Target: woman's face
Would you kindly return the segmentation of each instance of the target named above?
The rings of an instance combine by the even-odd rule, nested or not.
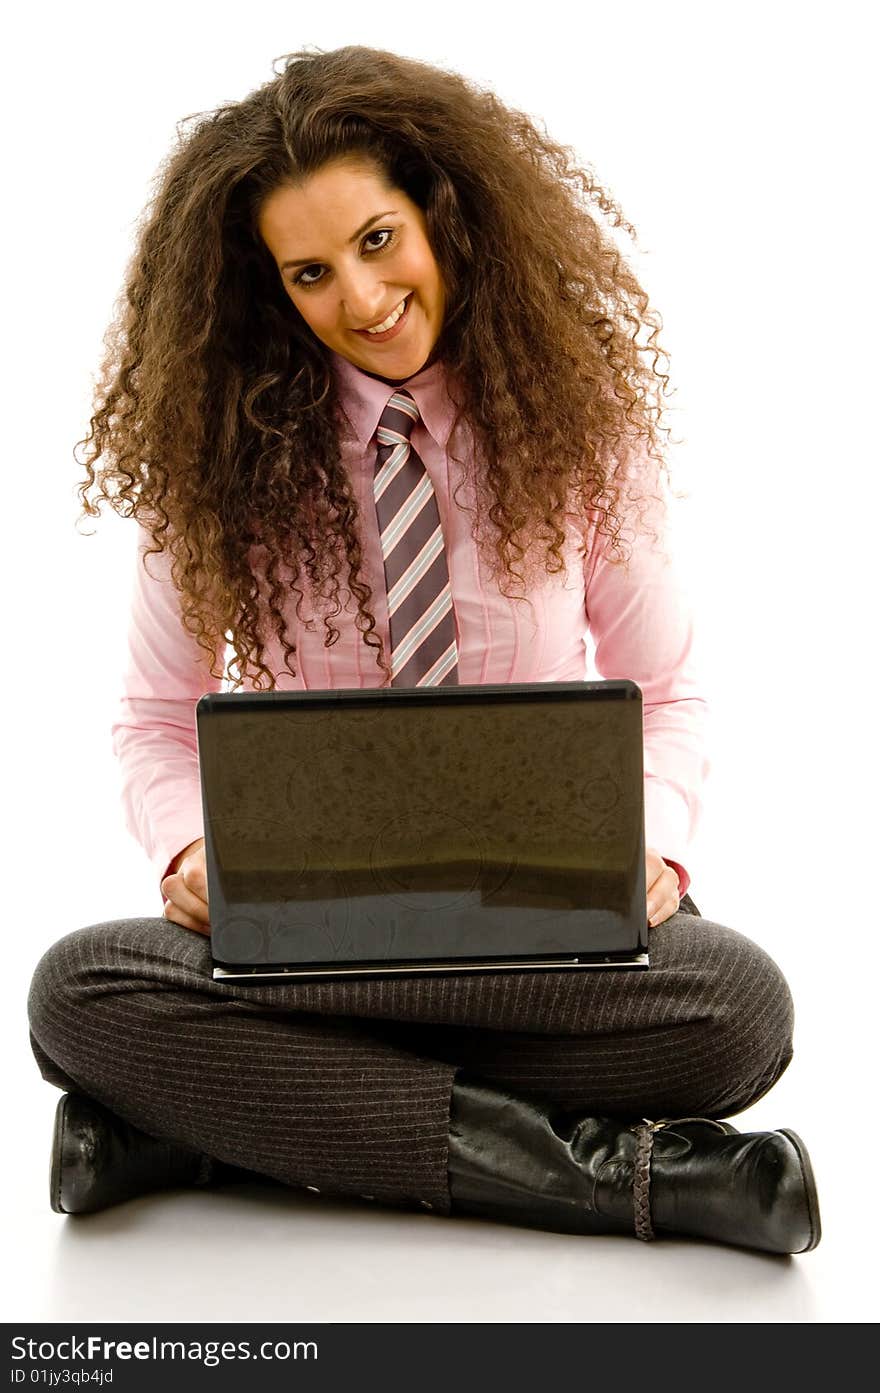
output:
[[[427,238],[425,214],[404,192],[387,184],[378,165],[351,157],[325,165],[296,188],[279,187],[263,202],[258,221],[260,234],[278,266],[285,292],[317,338],[356,366],[383,379],[402,380],[415,374],[428,362],[442,328],[446,300],[440,272]],[[403,304],[404,313],[390,329],[374,334],[365,331],[398,314]]]

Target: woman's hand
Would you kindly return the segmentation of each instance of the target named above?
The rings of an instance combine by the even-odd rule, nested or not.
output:
[[[161,890],[165,897],[164,916],[186,928],[206,934],[210,933],[207,898],[206,867],[204,838],[192,843],[179,854],[172,863],[171,872],[161,881]],[[649,848],[646,852],[647,915],[650,927],[658,925],[678,911],[680,903],[678,876],[674,869],[667,865],[659,853]]]
[[[203,837],[193,842],[175,857],[169,872],[161,882],[161,890],[165,900],[163,912],[166,918],[188,929],[210,935],[207,896],[205,842]]]
[[[680,905],[678,876],[675,870],[666,864],[660,854],[652,849],[646,849],[647,914],[649,925],[653,927],[662,922],[678,911]]]

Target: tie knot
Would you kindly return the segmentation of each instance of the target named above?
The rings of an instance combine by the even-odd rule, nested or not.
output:
[[[414,426],[420,418],[419,410],[413,397],[406,391],[398,390],[393,393],[382,412],[378,428],[378,440],[380,445],[394,445],[401,439],[409,441]]]

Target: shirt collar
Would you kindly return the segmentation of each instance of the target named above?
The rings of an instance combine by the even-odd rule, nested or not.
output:
[[[339,386],[341,404],[362,446],[366,448],[375,435],[381,415],[392,393],[399,388],[410,392],[418,407],[424,427],[441,447],[446,448],[455,415],[455,407],[448,393],[446,373],[441,362],[437,361],[394,387],[367,374],[336,352],[331,350],[331,361]]]

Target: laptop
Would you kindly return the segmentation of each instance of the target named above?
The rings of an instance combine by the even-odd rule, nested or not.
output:
[[[642,693],[630,680],[582,682],[222,693],[204,695],[196,708],[214,979],[238,981],[538,969],[647,968]]]

